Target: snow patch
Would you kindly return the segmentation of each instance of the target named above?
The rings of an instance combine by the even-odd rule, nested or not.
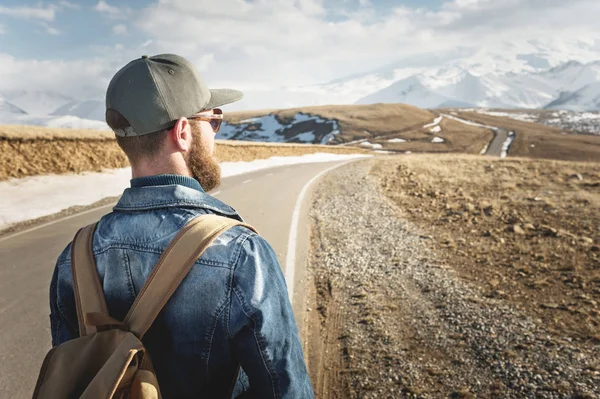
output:
[[[528,122],[537,122],[538,117],[534,115],[526,113],[500,112],[494,111],[490,111],[486,109],[482,109],[474,111],[481,114],[500,117],[505,117],[521,121]]]
[[[370,148],[375,149],[381,149],[382,147],[382,145],[380,144],[373,144],[367,141],[360,143],[361,146]]]
[[[434,143],[443,143],[444,141],[444,139],[439,137],[434,137],[431,142]]]
[[[124,189],[130,186],[131,168],[120,168],[97,173],[93,172],[84,172],[80,174],[51,175],[35,176],[18,179],[11,179],[0,182],[0,190],[2,194],[0,204],[0,230],[5,228],[12,224],[56,213],[75,205],[86,206],[105,198],[121,195]],[[338,154],[317,153],[300,156],[284,157],[276,157],[248,162],[221,162],[222,177],[232,176],[278,166],[297,164],[329,162],[358,158],[371,157],[371,155],[353,154]]]
[[[514,139],[514,132],[510,131],[512,132],[509,132],[509,136],[503,144],[500,158],[504,158],[506,157],[510,146]]]
[[[440,126],[438,126],[440,125],[436,126],[430,129],[430,132],[433,133],[440,133],[442,130]]]
[[[331,120],[299,112],[287,123],[281,123],[275,114],[271,114],[260,117],[246,119],[237,124],[227,123],[223,123],[220,130],[216,135],[216,139],[282,143],[287,142],[295,142],[315,144],[326,144],[334,139],[335,135],[339,134],[339,128],[337,120]]]
[[[491,126],[478,123],[466,120],[453,116],[445,114],[442,115],[451,119],[467,125],[472,126],[486,128],[494,130],[498,130],[498,127]]]
[[[388,140],[388,142],[393,143],[403,143],[408,141],[401,138],[395,138],[393,139]]]
[[[429,124],[423,126],[423,128],[428,128],[436,126],[440,123],[443,118],[443,115],[438,116],[440,117],[435,118],[433,122]]]

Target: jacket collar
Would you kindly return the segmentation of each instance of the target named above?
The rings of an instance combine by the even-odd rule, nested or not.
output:
[[[203,192],[196,189],[177,184],[169,185],[157,185],[137,187],[133,187],[125,189],[120,199],[113,210],[118,211],[138,211],[174,207],[201,208],[205,209],[241,220],[242,220],[234,208]]]

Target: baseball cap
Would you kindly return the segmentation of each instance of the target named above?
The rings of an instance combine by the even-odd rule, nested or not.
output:
[[[243,98],[243,93],[239,91],[230,89],[209,89],[192,63],[183,57],[173,54],[162,54],[154,56],[145,55],[130,62],[117,72],[109,84],[106,95],[106,110],[112,109],[117,111],[129,122],[130,127],[115,130],[115,134],[122,137],[129,136],[138,136],[156,132],[172,127],[174,122],[182,117],[189,117],[197,113],[237,101]]]

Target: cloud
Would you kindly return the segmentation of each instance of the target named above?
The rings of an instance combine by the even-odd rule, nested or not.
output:
[[[0,54],[0,94],[4,87],[24,84],[20,76],[35,76],[29,84],[33,87],[48,87],[78,98],[88,97],[90,93],[103,93],[110,78],[123,65],[142,54],[177,53],[186,56],[200,68],[208,83],[214,87],[233,87],[261,93],[290,92],[282,89],[308,86],[379,68],[390,63],[412,69],[469,56],[476,50],[500,48],[500,43],[515,43],[504,47],[508,58],[532,48],[528,43],[543,42],[549,59],[564,60],[564,54],[576,54],[581,48],[571,51],[570,46],[578,40],[586,43],[585,56],[591,58],[600,52],[600,28],[595,19],[600,13],[600,2],[596,0],[460,0],[448,1],[436,8],[392,6],[382,10],[376,1],[355,0],[221,0],[218,7],[210,0],[161,0],[134,12],[115,0],[110,3],[100,0],[93,9],[114,21],[123,17],[128,18],[127,24],[113,23],[112,32],[118,36],[138,28],[143,35],[136,44],[121,45],[122,37],[114,36],[114,42],[93,48],[96,58],[70,62],[29,60],[19,60]],[[287,97],[295,98],[300,95],[296,90]],[[7,7],[0,7],[0,13],[8,14]],[[38,70],[44,70],[46,77],[39,75]]]
[[[113,34],[120,35],[124,35],[128,33],[126,25],[120,24],[112,27],[112,30]]]
[[[22,6],[12,7],[0,6],[0,15],[6,15],[12,17],[26,19],[37,19],[47,21],[54,21],[55,17],[56,8],[54,6],[38,7],[32,7]]]
[[[70,2],[65,0],[60,0],[62,1],[59,1],[58,5],[63,8],[74,9],[81,9],[81,6],[77,4],[73,3]]]
[[[60,35],[60,31],[54,27],[47,23],[43,22],[41,24],[44,28],[45,32],[50,35]]]
[[[99,12],[104,13],[111,15],[119,15],[121,12],[120,8],[115,6],[109,5],[106,1],[102,0],[99,0],[94,9]]]
[[[137,25],[153,42],[151,49],[157,52],[176,52],[193,57],[203,54],[214,54],[214,63],[220,67],[210,69],[216,79],[237,79],[244,81],[263,82],[274,87],[281,85],[308,84],[366,70],[426,52],[432,53],[451,50],[463,46],[492,46],[500,41],[522,41],[555,38],[559,31],[564,38],[587,37],[600,38],[600,27],[595,20],[600,11],[600,3],[596,0],[502,0],[462,0],[448,1],[436,9],[414,8],[403,6],[393,6],[381,13],[364,0],[348,9],[349,2],[340,0],[336,3],[313,0],[258,0],[241,2],[237,0],[221,0],[219,7],[214,7],[212,1],[162,0],[140,11],[137,17]],[[156,29],[160,26],[177,26],[177,29]],[[343,9],[334,5],[347,4]]]
[[[0,34],[6,34],[6,27],[4,25],[0,25]]]
[[[89,59],[71,61],[19,59],[7,54],[0,53],[0,92],[25,89],[53,91],[77,98],[83,99],[90,98],[102,98],[111,77],[125,63],[125,59],[110,59],[97,57]]]

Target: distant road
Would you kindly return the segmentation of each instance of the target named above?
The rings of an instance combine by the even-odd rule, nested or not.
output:
[[[96,221],[111,211],[113,204],[87,213],[61,220],[34,230],[0,238],[0,398],[30,398],[44,356],[51,346],[48,294],[49,285],[56,259],[80,227]],[[294,276],[294,282],[287,281],[289,287],[295,287],[294,306],[296,314],[302,309],[304,271],[308,242],[308,207],[312,186],[305,192],[305,201],[297,205],[297,200],[304,187],[316,176],[330,168],[348,161],[292,165],[268,169],[246,174],[224,178],[221,186],[214,191],[213,195],[236,209],[248,223],[254,225],[273,247],[287,277]],[[295,237],[295,256],[290,257],[297,266],[294,274],[285,268],[288,255],[288,240]],[[290,233],[293,213],[300,215],[297,225],[297,235]]]
[[[501,128],[497,128],[494,132],[494,137],[490,143],[485,154],[485,155],[496,156],[500,157],[501,156],[503,144],[505,143],[509,136],[509,131],[505,129]]]
[[[494,132],[494,137],[487,147],[484,155],[495,156],[500,157],[502,153],[502,149],[503,145],[509,137],[509,131],[503,128],[481,124],[479,123],[463,119],[456,116],[451,115],[447,114],[441,114],[442,116],[462,123],[467,125],[472,126],[490,129]]]

